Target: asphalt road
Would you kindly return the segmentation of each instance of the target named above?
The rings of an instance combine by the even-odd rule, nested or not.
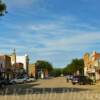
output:
[[[72,85],[71,82],[67,83],[65,78],[63,77],[57,77],[59,78],[55,78],[44,80],[38,80],[35,82],[23,84],[20,84],[8,86],[6,90],[4,91],[1,90],[0,93],[0,100],[100,100],[100,85],[99,81],[96,85]]]

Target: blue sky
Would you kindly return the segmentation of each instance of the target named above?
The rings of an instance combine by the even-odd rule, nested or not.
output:
[[[26,53],[28,53],[30,57],[30,62],[33,63],[37,60],[39,59],[44,60],[46,60],[52,63],[54,67],[64,67],[69,63],[70,63],[73,58],[81,58],[85,52],[90,52],[90,53],[95,50],[100,53],[100,4],[100,0],[4,0],[4,1],[7,5],[8,15],[7,13],[4,17],[0,17],[0,52],[2,53],[6,53],[8,54],[12,52],[13,48],[17,48],[16,49],[18,55],[22,55]]]

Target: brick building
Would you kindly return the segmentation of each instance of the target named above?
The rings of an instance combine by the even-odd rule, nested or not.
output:
[[[10,78],[12,73],[11,72],[11,67],[12,69],[11,62],[11,58],[7,55],[0,55],[0,70],[1,76],[2,76],[6,78]]]
[[[36,78],[36,79],[41,78],[47,78],[48,76],[48,70],[46,68],[45,70],[41,69],[41,67],[37,65],[36,66],[36,62],[35,64],[29,64],[29,72],[28,72],[30,77],[31,76],[32,76]]]
[[[23,63],[15,63],[16,68],[23,68]]]
[[[28,73],[30,77],[32,77],[30,76],[36,77],[36,68],[35,64],[29,64],[29,72]]]

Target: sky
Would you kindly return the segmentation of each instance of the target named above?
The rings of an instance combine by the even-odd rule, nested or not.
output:
[[[6,4],[8,13],[4,16],[0,18],[0,53],[8,54],[12,53],[14,48],[16,49],[17,55],[23,55],[26,53],[29,55],[30,59],[30,63],[34,63],[38,60],[46,60],[50,62],[55,67],[64,67],[71,62],[72,59],[77,58],[82,58],[84,54],[84,53],[89,52],[90,54],[93,50],[94,51],[100,52],[100,0],[3,0]]]

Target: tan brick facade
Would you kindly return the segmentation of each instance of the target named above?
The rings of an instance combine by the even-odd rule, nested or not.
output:
[[[85,53],[83,57],[84,61],[84,66],[85,64],[84,70],[84,74],[91,77],[92,78],[93,78],[97,80],[99,80],[100,78],[100,53],[95,52],[91,53],[93,54]]]
[[[36,69],[35,64],[29,64],[29,70],[28,68],[29,73],[28,71],[29,76],[31,76],[35,77],[36,73]]]

